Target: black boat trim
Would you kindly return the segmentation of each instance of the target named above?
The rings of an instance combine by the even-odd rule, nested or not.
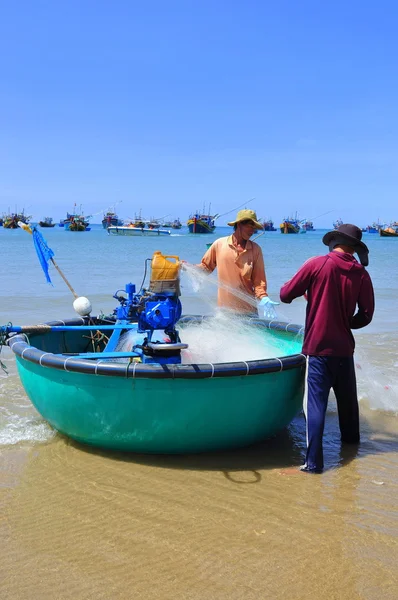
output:
[[[302,354],[297,354],[272,358],[268,359],[222,363],[184,364],[144,364],[135,362],[123,363],[101,359],[100,352],[98,360],[90,360],[79,357],[61,355],[43,351],[30,345],[27,334],[16,334],[9,337],[8,344],[14,354],[24,360],[46,367],[62,371],[127,378],[174,379],[198,379],[249,376],[278,372],[300,368],[304,368],[307,358]],[[248,320],[257,326],[299,335],[303,335],[303,327],[299,325],[280,321],[271,321],[254,317]],[[89,325],[89,318],[76,318],[67,320],[49,322],[45,325],[55,326],[61,323],[68,326]],[[178,323],[182,325],[189,323],[200,323],[211,318],[197,315],[188,315],[181,317]],[[98,325],[98,329],[105,324],[103,320],[96,318],[90,318],[90,324]]]

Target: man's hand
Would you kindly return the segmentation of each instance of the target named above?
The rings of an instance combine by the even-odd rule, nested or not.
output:
[[[258,306],[259,314],[262,310],[264,318],[271,319],[275,319],[277,318],[277,314],[275,309],[274,306],[279,305],[279,302],[272,301],[268,296],[264,296],[259,302]]]

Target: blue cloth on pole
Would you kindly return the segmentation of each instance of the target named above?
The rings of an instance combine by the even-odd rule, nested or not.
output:
[[[53,285],[49,274],[49,264],[50,259],[55,255],[51,248],[49,248],[46,241],[36,227],[33,227],[32,230],[33,239],[37,255],[39,259],[41,266],[46,277],[47,282]]]

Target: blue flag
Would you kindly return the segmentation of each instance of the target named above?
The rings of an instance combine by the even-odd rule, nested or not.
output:
[[[33,227],[32,230],[33,239],[35,247],[41,266],[46,277],[47,282],[53,285],[49,273],[49,262],[52,258],[54,256],[54,252],[49,248],[46,241],[36,227]]]

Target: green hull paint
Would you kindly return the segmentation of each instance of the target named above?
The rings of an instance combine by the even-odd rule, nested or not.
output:
[[[133,379],[62,371],[41,366],[17,356],[17,366],[22,383],[30,399],[40,414],[58,431],[80,442],[91,445],[120,450],[149,453],[176,453],[199,452],[248,445],[272,436],[289,424],[302,407],[304,368],[240,377],[228,377],[193,380],[185,379]]]

